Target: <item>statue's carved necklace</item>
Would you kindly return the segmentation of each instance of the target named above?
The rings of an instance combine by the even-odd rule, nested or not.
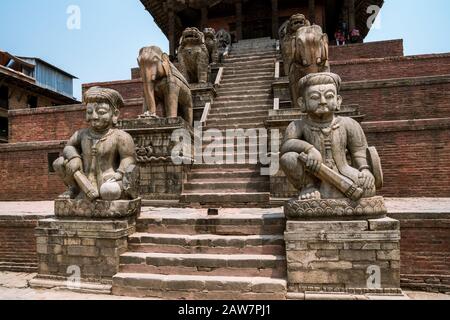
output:
[[[335,162],[333,158],[333,151],[332,147],[333,141],[332,136],[332,132],[340,127],[339,118],[335,117],[331,122],[327,123],[319,123],[311,121],[307,116],[306,122],[310,127],[312,131],[314,131],[318,133],[322,136],[321,141],[323,152],[325,165],[331,168],[335,167]]]
[[[331,122],[325,123],[320,123],[312,121],[309,117],[305,117],[305,121],[310,128],[314,131],[319,131],[323,133],[324,135],[328,136],[332,131],[337,129],[340,127],[339,122],[339,118],[335,117]]]
[[[111,129],[110,128],[106,134],[99,134],[90,129],[88,132],[89,132],[89,139],[91,142],[91,157],[92,155],[90,170],[88,176],[88,178],[95,187],[98,188],[96,173],[97,171],[98,173],[97,166],[98,162],[97,160],[98,150],[98,146],[101,142],[105,141],[107,137],[108,137],[112,134],[113,130]]]

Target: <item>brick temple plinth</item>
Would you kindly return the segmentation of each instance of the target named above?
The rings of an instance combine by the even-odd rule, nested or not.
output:
[[[288,286],[289,296],[293,298],[317,293],[326,295],[331,293],[335,294],[358,295],[372,294],[381,295],[398,295],[402,294],[400,287],[400,221],[388,218],[354,221],[288,221],[285,235],[287,258]]]

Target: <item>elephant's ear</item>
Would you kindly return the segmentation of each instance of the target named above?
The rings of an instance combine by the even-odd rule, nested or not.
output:
[[[170,77],[172,74],[170,64],[171,64],[169,56],[165,53],[163,53],[162,58],[162,62],[164,71],[167,77]]]

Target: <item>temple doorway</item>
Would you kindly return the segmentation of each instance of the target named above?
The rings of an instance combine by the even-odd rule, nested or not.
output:
[[[243,23],[243,39],[249,39],[267,37],[271,37],[272,31],[271,4],[271,0],[251,0],[243,4],[243,16],[245,17]]]

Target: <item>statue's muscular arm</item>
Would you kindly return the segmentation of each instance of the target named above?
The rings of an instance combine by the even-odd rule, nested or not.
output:
[[[347,130],[347,147],[353,159],[355,168],[360,171],[358,184],[366,189],[370,188],[375,184],[375,179],[372,173],[368,164],[367,157],[367,153],[368,145],[366,137],[362,128],[359,123],[354,120],[350,118],[347,118],[346,128]]]
[[[366,137],[362,128],[358,122],[350,118],[346,118],[347,144],[347,149],[349,150],[355,165],[355,168],[361,171],[363,169],[368,167],[367,157],[367,153],[368,145]]]
[[[70,138],[66,146],[63,151],[63,157],[67,162],[66,166],[67,174],[72,175],[79,170],[83,171],[83,164],[81,156],[82,152],[81,147],[81,142],[82,132],[83,131],[79,130]]]
[[[118,149],[120,157],[120,163],[119,167],[117,171],[123,176],[127,168],[131,165],[136,163],[135,158],[135,150],[133,138],[129,134],[125,132],[121,132],[119,136],[118,143]]]
[[[302,153],[308,153],[314,146],[305,141],[301,140],[303,136],[301,128],[301,124],[298,120],[290,124],[286,130],[285,136],[283,142],[281,150],[281,155],[291,152]]]
[[[81,133],[82,132],[78,131],[72,135],[63,151],[64,158],[69,161],[75,158],[80,158],[81,160]]]

